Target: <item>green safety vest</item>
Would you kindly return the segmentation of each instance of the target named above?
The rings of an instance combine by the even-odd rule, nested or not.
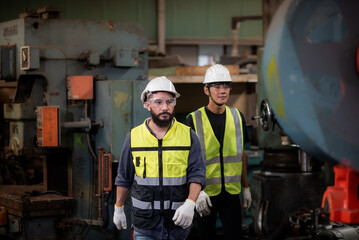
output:
[[[177,208],[182,205],[188,196],[187,174],[188,158],[191,145],[190,128],[174,120],[173,124],[162,140],[158,139],[150,133],[145,123],[131,130],[131,149],[135,171],[134,182],[131,189],[133,224],[137,227],[143,229],[151,229],[157,225],[161,216],[164,216],[166,222],[175,228],[179,228],[173,223],[172,218]]]
[[[231,108],[226,105],[226,121],[223,145],[223,157],[224,179],[224,184],[225,190],[231,194],[239,194],[241,190],[242,161],[243,147],[242,121],[239,112],[236,108]],[[202,153],[206,163],[206,185],[205,192],[210,196],[216,196],[221,192],[222,184],[221,172],[220,149],[220,144],[215,135],[205,110],[205,107],[203,107],[191,113],[195,130],[200,142]]]

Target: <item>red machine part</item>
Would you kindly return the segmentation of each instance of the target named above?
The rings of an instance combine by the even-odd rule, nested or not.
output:
[[[358,196],[359,180],[359,171],[354,170],[343,165],[339,165],[334,167],[335,177],[335,186],[328,187],[323,196],[322,206],[326,211],[330,212],[330,220],[334,222],[343,222],[349,224],[355,224],[359,223],[359,200]]]
[[[111,191],[112,189],[112,154],[110,153],[107,153],[103,154],[102,168],[103,186],[103,190],[106,191]]]
[[[99,147],[98,150],[98,194],[100,195],[105,191],[111,191],[112,189],[112,154],[107,152],[106,151],[105,153],[103,148]]]

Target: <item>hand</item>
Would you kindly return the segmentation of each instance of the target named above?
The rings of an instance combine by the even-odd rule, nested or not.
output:
[[[242,196],[243,198],[243,203],[242,207],[245,211],[246,210],[250,207],[252,201],[251,196],[250,189],[249,187],[247,188],[243,188]]]
[[[124,210],[124,206],[120,207],[119,207],[115,204],[114,208],[115,208],[114,214],[113,221],[116,226],[118,230],[126,229],[127,228],[127,224],[126,217]]]
[[[196,209],[198,213],[199,213],[201,217],[204,216],[208,216],[210,213],[210,208],[208,207],[212,207],[212,204],[210,199],[208,195],[203,191],[201,191],[196,202]]]
[[[175,225],[181,226],[182,228],[186,228],[190,226],[192,222],[194,213],[195,203],[193,200],[189,199],[187,199],[184,203],[184,204],[179,207],[176,211],[172,220],[174,221]]]

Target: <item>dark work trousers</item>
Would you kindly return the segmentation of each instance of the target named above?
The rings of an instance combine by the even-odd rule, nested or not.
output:
[[[198,214],[197,222],[199,234],[201,240],[211,240],[218,239],[218,236],[216,236],[216,222],[217,214],[218,212],[223,227],[224,239],[229,240],[233,240],[242,239],[242,211],[239,194],[232,195],[222,190],[222,192],[218,195],[210,198],[212,205],[211,209],[210,207],[211,212],[209,216],[204,216],[200,217]]]

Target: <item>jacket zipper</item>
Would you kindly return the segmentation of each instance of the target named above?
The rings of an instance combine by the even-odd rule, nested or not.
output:
[[[143,178],[146,178],[146,157],[144,157],[144,165]]]
[[[160,140],[158,140],[158,157],[159,175],[159,182],[160,200],[160,210],[162,217],[164,214],[164,201],[163,184],[163,172],[162,149],[162,139]]]

